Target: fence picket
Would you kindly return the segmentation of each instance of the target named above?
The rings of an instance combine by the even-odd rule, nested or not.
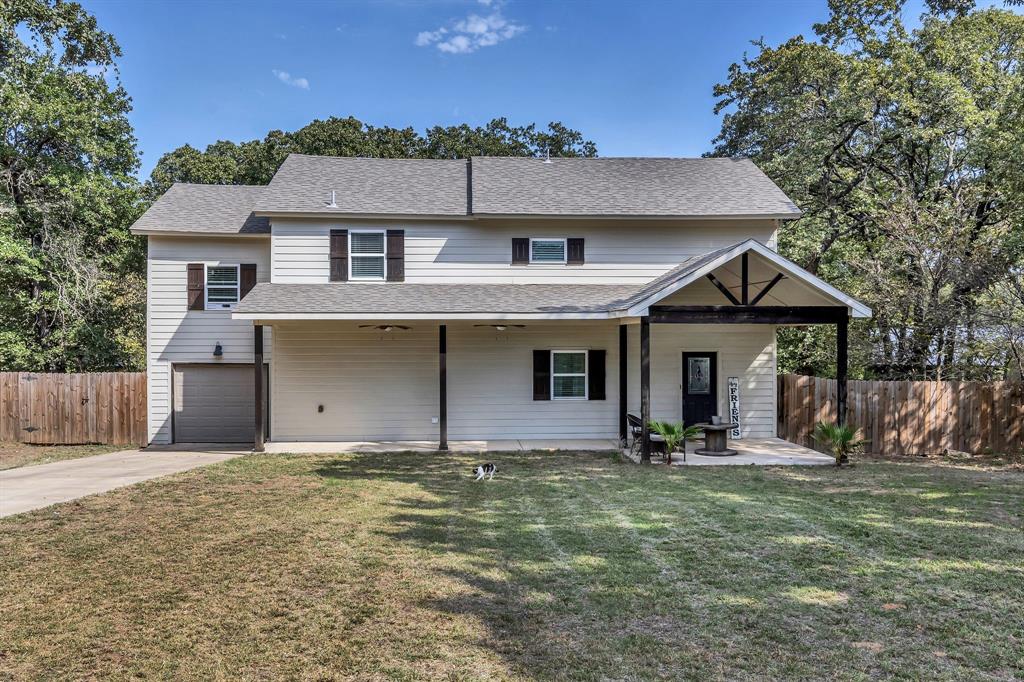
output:
[[[869,442],[867,452],[887,454],[937,454],[948,448],[980,454],[987,449],[997,452],[1015,452],[1024,449],[1024,382],[960,382],[864,381],[848,382],[849,424],[860,429]],[[782,438],[809,447],[822,449],[812,438],[814,422],[822,420],[836,420],[837,387],[836,380],[784,374],[779,379],[778,435]]]

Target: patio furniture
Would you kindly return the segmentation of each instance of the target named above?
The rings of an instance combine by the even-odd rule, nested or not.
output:
[[[735,450],[728,448],[727,437],[728,431],[738,427],[738,424],[733,423],[721,424],[717,425],[704,423],[700,423],[695,425],[705,431],[705,447],[694,450],[696,454],[710,456],[733,456],[739,453]]]
[[[633,414],[627,413],[627,421],[631,437],[630,456],[637,456],[640,451],[642,443],[642,422],[639,417]],[[661,453],[665,453],[665,444],[663,438],[659,435],[649,431],[649,437],[652,452]]]

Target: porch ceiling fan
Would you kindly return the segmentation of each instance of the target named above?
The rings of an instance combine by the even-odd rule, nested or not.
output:
[[[364,325],[359,325],[359,328],[371,328],[379,331],[388,332],[395,330],[410,330],[411,327],[403,325],[392,325],[388,324],[376,325],[371,325],[368,324]]]
[[[524,328],[527,326],[523,324],[477,324],[473,327],[489,327],[494,329],[497,331],[504,331],[510,328]]]

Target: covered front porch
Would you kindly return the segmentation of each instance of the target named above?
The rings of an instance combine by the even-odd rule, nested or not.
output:
[[[611,450],[630,438],[639,439],[642,462],[650,459],[649,423],[653,419],[698,423],[723,414],[736,423],[731,442],[750,444],[735,463],[808,463],[815,453],[775,439],[775,327],[781,324],[837,324],[840,371],[845,367],[845,329],[848,316],[869,314],[866,308],[756,242],[750,241],[693,258],[645,285],[583,284],[516,284],[480,285],[397,283],[366,285],[337,283],[312,285],[258,284],[232,316],[253,321],[257,367],[262,363],[262,326],[273,326],[273,355],[270,374],[270,448],[275,452],[330,451],[458,450],[468,452],[544,450]],[[256,400],[255,450],[266,447],[260,400]],[[265,377],[256,372],[255,395],[265,396]],[[644,427],[635,434],[628,426],[631,413]],[[693,366],[702,368],[699,380],[691,382]]]
[[[731,457],[714,457],[698,455],[694,451],[700,447],[700,443],[688,442],[686,458],[680,452],[673,456],[671,464],[677,466],[768,465],[778,466],[793,465],[827,465],[833,463],[833,459],[826,455],[778,438],[748,438],[732,442],[738,454]],[[631,456],[629,448],[622,448],[620,439],[532,439],[448,441],[448,452],[478,454],[521,452],[620,452],[632,461],[640,463],[639,457]],[[410,452],[429,453],[438,451],[438,442],[433,440],[411,440],[407,441],[345,441],[269,442],[265,444],[265,452],[280,454],[366,453]]]

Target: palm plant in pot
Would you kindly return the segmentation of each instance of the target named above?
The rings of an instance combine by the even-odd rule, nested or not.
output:
[[[840,425],[821,421],[816,424],[814,429],[813,438],[827,447],[835,458],[835,463],[837,467],[849,462],[849,456],[860,451],[867,442],[862,438],[859,430],[847,425]]]
[[[681,422],[672,422],[652,420],[649,424],[650,429],[659,435],[665,443],[666,455],[666,460],[670,465],[672,453],[678,451],[681,447],[685,457],[685,448],[686,440],[695,438],[701,434],[701,429],[695,426],[686,426]]]

